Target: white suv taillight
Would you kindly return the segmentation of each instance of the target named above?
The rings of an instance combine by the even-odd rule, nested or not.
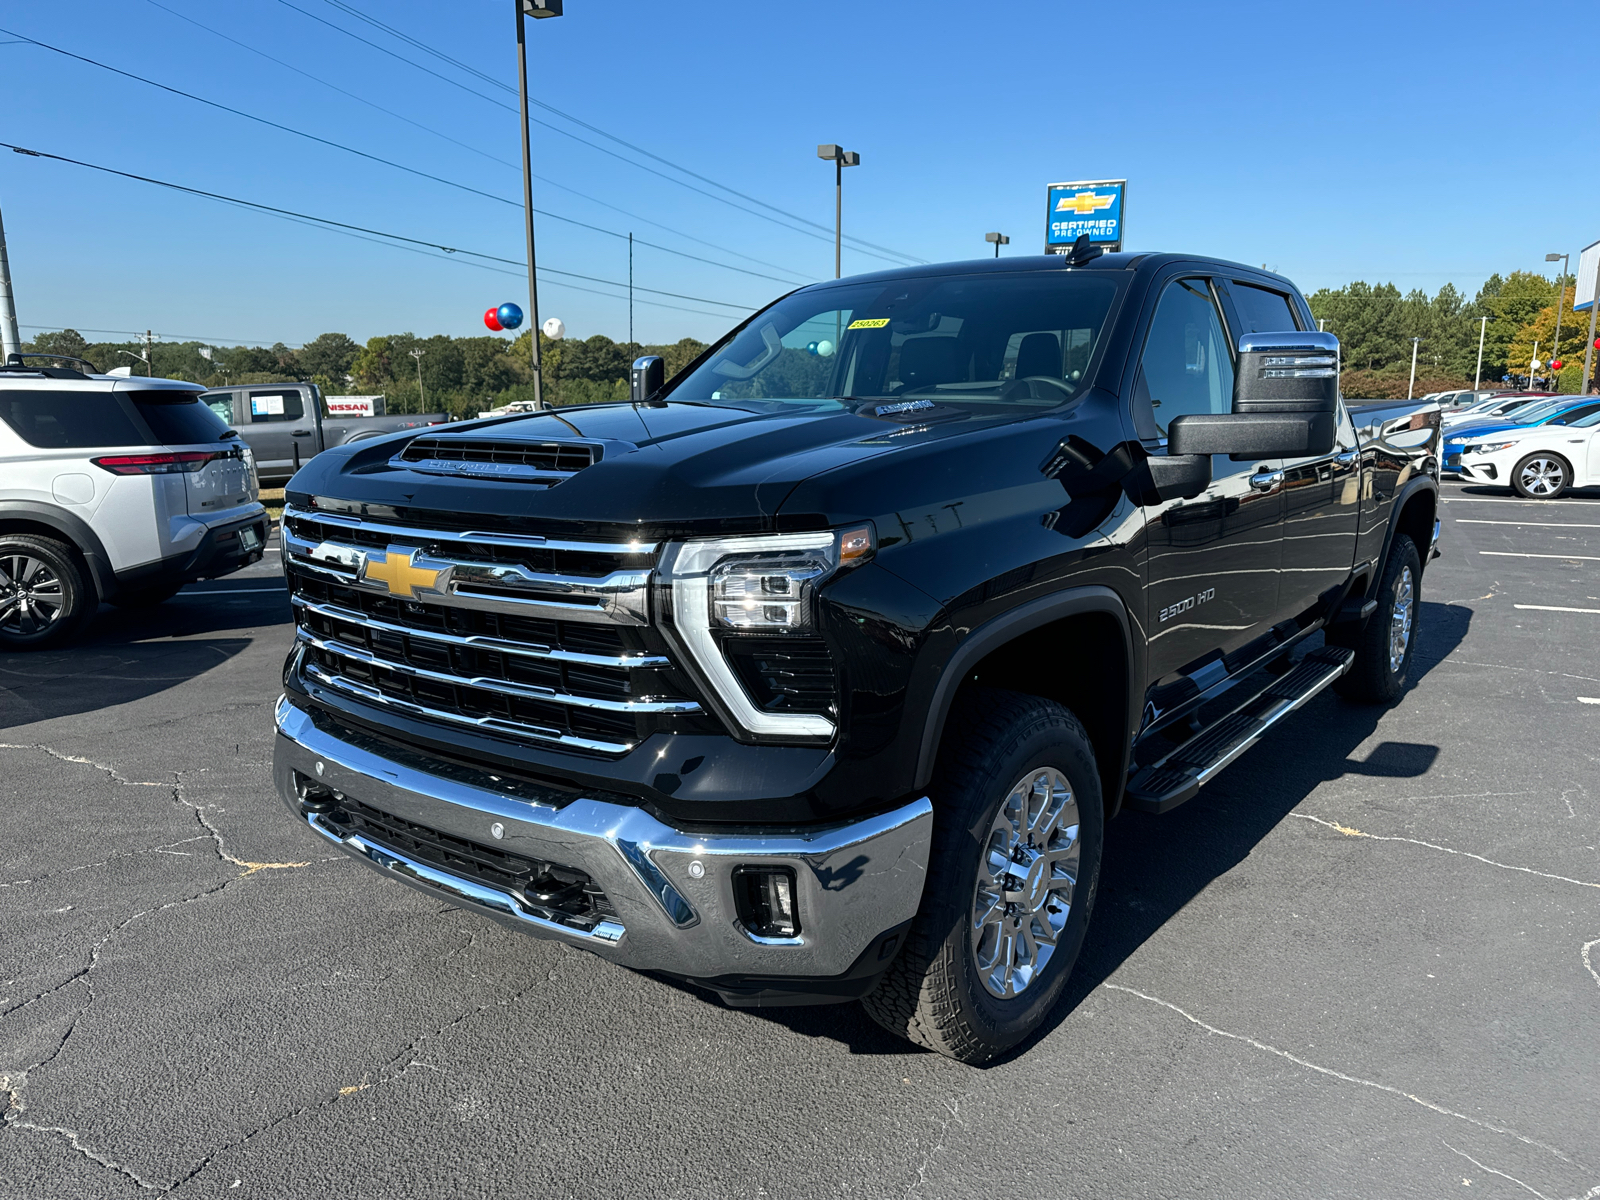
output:
[[[187,451],[160,453],[106,456],[90,459],[94,464],[111,473],[120,475],[194,473],[202,469],[207,463],[229,457],[231,452],[210,452]]]

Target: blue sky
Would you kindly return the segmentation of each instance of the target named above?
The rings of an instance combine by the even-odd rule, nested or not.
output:
[[[566,17],[530,24],[533,96],[675,164],[832,229],[833,173],[814,146],[837,141],[863,157],[845,176],[845,230],[919,260],[985,256],[984,231],[1008,232],[1010,255],[1040,251],[1048,182],[1127,176],[1129,247],[1213,254],[1277,268],[1309,291],[1359,278],[1433,290],[1449,280],[1470,294],[1490,272],[1546,268],[1542,257],[1600,239],[1600,162],[1587,101],[1596,94],[1600,9],[1575,3],[1204,4],[1159,2],[1094,5],[883,0],[846,7],[717,0],[671,5],[635,0],[568,0]],[[522,281],[450,257],[409,252],[68,165],[0,151],[0,196],[24,336],[45,325],[297,344],[323,331],[473,334],[490,304],[526,298]],[[513,0],[234,0],[89,0],[0,5],[0,27],[517,203],[521,193],[515,86]],[[0,140],[172,182],[519,261],[523,253],[520,207],[427,180],[161,91],[28,44],[0,44]],[[727,264],[720,267],[637,246],[635,284],[698,299],[637,295],[633,330],[641,342],[713,336],[790,283],[832,276],[832,236],[806,236],[681,185],[754,206],[537,109],[535,171],[563,187],[536,183],[539,209]],[[628,277],[625,240],[541,216],[540,266],[618,282]],[[541,316],[560,315],[573,335],[628,336],[627,303],[614,288],[550,275],[541,280]],[[491,77],[482,80],[357,19],[360,11]],[[846,274],[890,264],[847,245]],[[441,80],[338,31],[342,28],[439,73]],[[345,95],[244,48],[250,46],[360,98]]]

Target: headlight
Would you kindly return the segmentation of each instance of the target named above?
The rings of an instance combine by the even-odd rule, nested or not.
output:
[[[1511,448],[1517,444],[1514,440],[1495,443],[1485,443],[1467,446],[1464,452],[1470,453],[1485,454],[1493,453]]]
[[[815,714],[770,712],[758,706],[750,697],[718,643],[718,636],[735,639],[745,634],[784,635],[807,634],[815,629],[816,590],[838,571],[867,561],[874,549],[874,534],[870,524],[839,531],[690,540],[666,547],[660,572],[670,601],[671,623],[667,630],[726,715],[745,732],[758,736],[812,739],[831,737],[836,727],[829,718]]]

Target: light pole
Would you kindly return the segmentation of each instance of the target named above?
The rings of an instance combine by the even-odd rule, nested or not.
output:
[[[0,223],[0,365],[4,365],[12,353],[20,353],[21,343],[5,241],[3,223]]]
[[[529,300],[529,323],[535,407],[543,409],[541,357],[539,338],[540,326],[537,293],[533,197],[532,190],[530,130],[526,56],[525,17],[531,16],[537,19],[560,17],[563,12],[563,0],[513,0],[516,4],[516,19],[526,239]]]
[[[1011,238],[998,232],[985,233],[985,241],[995,245],[995,258],[998,258],[1000,246],[1009,244]]]
[[[1413,398],[1416,365],[1418,348],[1421,338],[1415,336],[1410,339],[1413,344],[1413,351],[1411,365],[1410,383],[1408,385],[1408,401]]]
[[[118,350],[117,353],[129,357],[135,361],[145,363],[147,370],[147,376],[151,376],[151,366],[148,358],[142,354],[136,354],[123,350]]]
[[[817,146],[817,154],[820,159],[834,161],[836,166],[836,221],[835,278],[841,278],[842,218],[842,171],[844,167],[859,165],[860,157],[858,153],[845,151],[840,145],[830,144]]]
[[[1596,338],[1596,316],[1600,311],[1600,269],[1597,269],[1590,309],[1591,313],[1588,340],[1585,353],[1584,377],[1582,387],[1586,395],[1590,384]],[[1580,272],[1582,269],[1582,260],[1580,256]]]
[[[408,352],[417,362],[417,374],[419,386],[419,414],[426,411],[425,394],[420,367],[421,358],[427,352],[420,348],[414,347]]]
[[[1481,383],[1481,369],[1487,321],[1488,318],[1486,314],[1480,318],[1480,338],[1475,375],[1474,391],[1478,390]]]
[[[1546,262],[1563,261],[1562,272],[1557,281],[1557,315],[1555,332],[1554,349],[1551,356],[1553,362],[1560,357],[1559,341],[1561,325],[1562,311],[1564,307],[1564,300],[1565,280],[1570,263],[1570,255],[1565,254],[1547,253],[1545,257]]]

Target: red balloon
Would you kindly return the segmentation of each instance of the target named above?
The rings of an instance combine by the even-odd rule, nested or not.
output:
[[[1563,365],[1563,361],[1558,359],[1550,364],[1551,368],[1558,371],[1562,369]]]
[[[488,309],[484,315],[484,323],[491,331],[502,331],[503,327],[498,318],[498,305]]]

